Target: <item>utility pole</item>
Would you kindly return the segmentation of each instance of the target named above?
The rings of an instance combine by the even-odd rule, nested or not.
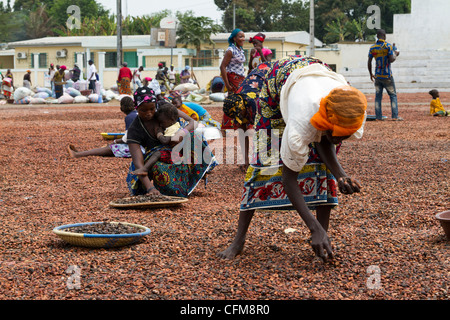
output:
[[[233,31],[236,27],[236,19],[235,14],[236,6],[233,0]]]
[[[117,67],[120,67],[122,63],[122,7],[121,0],[117,0]]]
[[[315,28],[314,13],[314,0],[310,0],[310,49],[309,56],[314,56],[315,54],[315,36],[314,32]]]

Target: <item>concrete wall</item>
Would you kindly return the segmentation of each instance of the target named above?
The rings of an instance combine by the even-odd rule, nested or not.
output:
[[[411,5],[411,14],[400,14],[394,15],[394,35],[391,41],[395,42],[400,50],[421,50],[425,49],[448,50],[450,49],[450,24],[449,13],[450,15],[450,1],[446,0],[430,0],[424,1],[412,0]]]

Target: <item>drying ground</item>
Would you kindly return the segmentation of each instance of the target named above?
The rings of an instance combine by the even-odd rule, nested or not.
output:
[[[83,150],[106,145],[100,132],[121,132],[125,123],[117,102],[108,104],[23,106],[10,104],[1,106],[0,191],[1,240],[0,261],[0,300],[76,300],[105,299],[130,300],[330,300],[350,299],[367,300],[445,300],[449,298],[450,282],[450,247],[441,227],[435,218],[436,213],[450,209],[450,118],[435,118],[428,114],[430,96],[424,93],[399,95],[400,114],[406,121],[367,122],[363,140],[344,142],[339,158],[349,175],[359,179],[363,187],[362,192],[351,196],[339,195],[340,205],[333,211],[329,234],[336,258],[331,262],[324,263],[314,257],[309,240],[310,234],[296,212],[282,211],[257,212],[252,222],[243,254],[232,260],[221,260],[215,255],[230,244],[236,230],[243,177],[237,165],[221,164],[208,175],[208,184],[200,183],[187,202],[177,207],[152,209],[115,209],[108,205],[113,200],[129,196],[125,179],[131,159],[91,157],[74,159],[68,157],[66,146],[71,143]],[[55,226],[89,221],[118,221],[148,226],[152,232],[138,244],[115,249],[92,249],[73,246],[64,242],[51,231]],[[214,118],[220,120],[223,112],[219,104],[205,106]],[[79,287],[70,286],[74,270],[78,270]],[[373,114],[373,95],[369,95],[369,114]],[[390,117],[389,104],[384,104],[384,115]],[[442,94],[441,101],[450,101],[450,94]]]

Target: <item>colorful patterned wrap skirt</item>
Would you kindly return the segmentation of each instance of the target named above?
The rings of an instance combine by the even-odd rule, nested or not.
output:
[[[115,144],[110,144],[109,146],[115,157],[120,158],[131,158],[131,153],[130,153],[128,144],[123,144],[125,143],[120,144],[119,142],[119,144],[113,143]],[[141,150],[145,155],[145,150],[141,145]]]
[[[295,70],[316,63],[327,65],[314,58],[299,56],[290,56],[290,57],[276,61],[266,75],[257,103],[254,126],[255,130],[253,145],[254,150],[251,162],[246,174],[240,207],[241,211],[273,208],[294,209],[284,190],[282,182],[282,169],[283,164],[279,153],[285,123],[282,116],[279,104],[281,89],[288,77]],[[310,153],[308,161],[298,175],[298,184],[310,209],[314,209],[320,205],[329,205],[334,206],[338,204],[337,193],[337,183],[334,177],[320,159],[314,144],[310,144]],[[340,145],[336,145],[336,152],[340,150]]]
[[[227,78],[229,83],[232,88],[232,89],[231,93],[229,90],[228,95],[230,95],[234,94],[244,80],[246,78],[242,76],[232,72],[231,73],[227,73]],[[240,125],[235,122],[233,118],[230,117],[223,113],[223,117],[221,127],[223,129],[237,129],[241,127]]]
[[[183,157],[184,161],[176,161],[176,163],[159,161],[153,166],[149,172],[149,176],[153,181],[155,187],[161,194],[169,196],[186,197],[190,195],[207,172],[211,170],[217,163],[210,149],[200,136],[200,137],[191,132],[190,147],[186,153],[186,157]],[[130,173],[135,170],[135,165],[131,163],[126,181],[131,195],[141,195],[147,192],[137,176]],[[144,162],[148,160],[155,151],[163,151],[161,152],[171,151],[171,148],[167,146],[158,146],[146,152],[144,156]]]
[[[120,80],[119,90],[119,94],[133,95],[132,94],[131,83],[131,79],[126,77],[125,77]]]
[[[270,70],[271,65],[270,61],[259,65],[249,73],[249,74],[242,82],[237,89],[234,94],[229,93],[228,97],[224,101],[223,109],[224,113],[224,122],[221,127],[224,129],[237,129],[243,126],[248,130],[253,128],[253,124],[256,111],[256,103],[266,75],[267,71]],[[245,111],[246,117],[241,116],[243,108]]]

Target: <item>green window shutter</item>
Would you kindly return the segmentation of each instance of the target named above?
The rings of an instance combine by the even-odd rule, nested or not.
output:
[[[113,52],[106,52],[105,57],[105,67],[108,68],[112,68],[117,67],[117,52],[111,51]]]
[[[34,68],[34,55],[35,54],[31,53],[31,68]]]
[[[199,56],[198,65],[199,67],[206,66],[212,66],[212,50],[201,50]]]
[[[39,68],[45,68],[47,65],[47,53],[43,53],[39,54]]]
[[[134,68],[138,67],[138,59],[137,52],[124,52],[124,62],[127,62],[129,68]]]

